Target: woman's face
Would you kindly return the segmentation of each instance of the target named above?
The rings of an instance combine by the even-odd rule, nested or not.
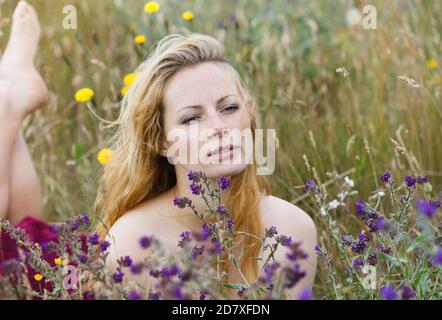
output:
[[[233,77],[229,71],[212,62],[207,62],[182,69],[172,77],[166,87],[163,103],[164,109],[164,120],[163,124],[168,141],[163,144],[166,150],[163,155],[175,162],[176,170],[184,172],[191,170],[205,172],[208,177],[230,176],[241,172],[249,162],[253,145],[250,134],[250,118],[245,105],[238,92]]]

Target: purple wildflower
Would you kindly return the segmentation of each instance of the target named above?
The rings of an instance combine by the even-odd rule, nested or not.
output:
[[[83,294],[83,299],[86,300],[94,300],[95,298],[95,296],[93,292],[88,290],[89,291],[85,291]]]
[[[148,300],[159,300],[159,295],[158,293],[150,292],[149,292],[148,296]]]
[[[197,195],[199,195],[201,193],[201,189],[199,185],[194,182],[192,182],[189,186],[192,192],[192,194]]]
[[[372,254],[371,252],[367,258],[367,261],[369,265],[374,266],[377,264],[377,254],[373,252]]]
[[[100,250],[101,252],[105,252],[109,247],[110,246],[110,242],[109,242],[105,240],[101,242],[100,245]]]
[[[217,213],[222,216],[227,214],[227,210],[224,205],[219,205],[216,210]]]
[[[355,267],[359,267],[364,266],[364,262],[358,259],[354,259],[356,260],[353,260],[353,264]]]
[[[406,183],[407,187],[411,187],[410,188],[415,186],[417,181],[416,182],[416,178],[412,176],[407,175],[405,178],[404,182]]]
[[[125,256],[122,260],[122,265],[125,267],[130,267],[132,264],[133,263],[131,258],[129,257],[131,256]]]
[[[200,300],[205,300],[206,298],[206,296],[208,292],[205,288],[204,290],[200,291],[199,301]]]
[[[401,299],[404,300],[409,300],[415,298],[416,298],[416,292],[410,288],[410,287],[406,285],[402,285],[400,289],[399,290]]]
[[[145,249],[149,248],[150,244],[151,246],[152,238],[147,236],[144,236],[140,238],[139,243],[141,247]]]
[[[417,208],[418,208],[420,212],[429,218],[432,218],[435,214],[437,210],[437,208],[436,208],[428,202],[424,200],[418,200],[420,199],[416,200],[415,199],[415,204]]]
[[[370,241],[369,240],[368,236],[367,238],[363,233],[359,233],[358,236],[357,242],[354,243],[351,248],[352,248],[352,251],[356,253],[361,253],[365,250],[366,246],[366,242]]]
[[[298,295],[297,299],[300,300],[312,300],[313,298],[313,294],[311,290],[309,289],[305,289]]]
[[[350,235],[342,235],[341,237],[341,241],[344,246],[350,246],[353,242],[353,237]]]
[[[149,275],[155,278],[159,278],[162,274],[162,270],[154,269],[152,270],[150,270]]]
[[[276,228],[277,227],[273,226],[268,229],[266,228],[265,230],[266,238],[274,238],[272,237],[278,233]]]
[[[436,209],[440,207],[442,203],[440,199],[433,199],[428,202]]]
[[[182,209],[186,207],[186,205],[190,203],[190,200],[186,197],[180,198],[176,196],[175,196],[173,201],[173,205],[178,207]]]
[[[389,247],[384,247],[380,245],[378,245],[376,250],[379,252],[386,254],[391,254],[391,248]]]
[[[175,285],[174,289],[174,293],[175,299],[180,300],[185,300],[185,298],[182,292],[182,290],[180,286],[181,285]]]
[[[193,180],[194,176],[194,174],[192,170],[191,169],[188,173],[188,178],[189,180]]]
[[[369,223],[370,232],[377,232],[384,229],[385,225],[385,220],[383,217],[379,217],[373,220]]]
[[[238,290],[237,294],[239,298],[246,298],[247,296],[248,288],[244,286],[239,290]]]
[[[232,233],[234,224],[233,220],[228,219],[227,222],[227,228],[230,233],[231,231]]]
[[[391,172],[389,171],[385,171],[381,177],[381,179],[380,177],[381,182],[388,183],[391,177]]]
[[[358,214],[359,215],[364,218],[365,218],[366,214],[367,204],[363,199],[360,199],[356,204],[356,210]]]
[[[166,267],[163,267],[161,271],[161,276],[164,278],[169,278],[175,276],[179,274],[179,270],[177,266],[176,265],[172,265],[170,268]]]
[[[192,234],[188,231],[184,231],[186,232],[182,232],[180,235],[181,238],[178,244],[179,247],[184,248],[185,244],[185,243],[190,241],[190,234]]]
[[[272,283],[273,276],[277,269],[278,270],[280,268],[280,264],[277,262],[275,261],[271,263],[266,265],[264,268],[264,274],[262,279],[266,284]]]
[[[291,266],[293,267],[288,267],[284,268],[286,279],[285,278],[286,281],[284,285],[287,288],[291,288],[295,286],[300,280],[306,276],[306,272],[305,271],[301,271],[299,263],[295,263]]]
[[[132,274],[140,274],[142,272],[143,268],[143,263],[136,263],[138,264],[133,264],[130,266],[130,270]]]
[[[204,223],[202,229],[203,229],[202,232],[202,240],[204,241],[208,239],[208,237],[212,235],[212,231],[211,229],[207,223]]]
[[[84,264],[87,263],[88,259],[89,258],[85,255],[79,255],[78,258],[79,261]]]
[[[213,250],[217,253],[221,255],[222,254],[223,254],[222,246],[220,242],[215,238],[212,238],[211,242],[213,246]]]
[[[308,180],[305,184],[305,188],[307,191],[311,191],[310,190],[314,185],[314,181],[315,180],[312,179]]]
[[[306,259],[308,255],[303,251],[300,247],[302,243],[301,241],[297,242],[292,242],[289,247],[290,251],[286,256],[289,260],[294,261],[296,261],[300,259]]]
[[[275,238],[275,240],[279,242],[280,242],[281,245],[287,247],[288,245],[289,247],[292,242],[292,241],[291,237],[287,237],[286,235],[281,235]]]
[[[424,176],[418,176],[417,179],[417,183],[420,184],[428,183],[428,181],[429,181],[427,176],[423,175]]]
[[[380,293],[382,297],[386,300],[396,300],[397,298],[397,293],[394,288],[391,284],[389,284],[385,287],[383,287],[380,289]]]
[[[193,260],[195,260],[198,256],[203,254],[204,250],[204,245],[195,245],[192,250],[192,254],[191,255]]]
[[[129,290],[128,296],[128,300],[142,300],[142,296],[139,292],[135,290],[131,290],[130,292]]]
[[[117,271],[115,274],[114,272],[113,279],[115,283],[119,283],[122,282],[124,275],[124,273],[120,271]]]
[[[438,266],[442,265],[442,248],[439,248],[434,257],[433,262],[434,264]]]
[[[220,189],[224,191],[225,190],[231,185],[231,184],[230,180],[223,176],[220,176],[219,179],[219,185]]]
[[[85,225],[89,225],[90,224],[90,220],[88,215],[85,213],[83,213],[82,218],[82,220]]]
[[[99,235],[96,233],[92,234],[89,238],[88,241],[91,245],[95,245],[99,243]]]

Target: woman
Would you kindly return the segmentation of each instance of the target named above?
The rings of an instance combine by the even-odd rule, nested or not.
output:
[[[175,197],[187,197],[192,200],[199,212],[204,212],[206,206],[203,200],[189,189],[188,170],[203,171],[213,183],[222,175],[230,179],[231,185],[223,196],[223,202],[232,213],[236,229],[261,237],[265,229],[275,226],[278,232],[302,241],[302,248],[309,256],[300,266],[308,273],[292,291],[294,297],[302,290],[313,286],[316,268],[316,257],[314,251],[316,243],[316,230],[312,219],[302,210],[288,202],[271,195],[265,176],[258,175],[255,162],[233,161],[250,151],[242,145],[226,146],[223,141],[233,132],[244,130],[255,131],[259,126],[258,107],[255,100],[250,96],[236,71],[226,60],[222,46],[217,40],[209,36],[198,34],[192,34],[188,36],[172,35],[161,40],[156,49],[137,70],[139,76],[124,97],[119,118],[113,124],[118,128],[111,140],[112,159],[106,166],[97,197],[95,212],[104,222],[100,232],[111,242],[109,268],[116,268],[119,257],[128,255],[135,261],[143,260],[146,253],[138,245],[138,240],[144,235],[155,236],[172,253],[176,251],[180,233],[185,230],[196,231],[201,230],[201,224],[189,208],[181,209],[172,205]],[[14,142],[20,123],[25,115],[41,105],[46,92],[32,66],[26,65],[19,79],[5,74],[2,79],[13,84],[24,84],[31,89],[24,98],[16,102],[14,92],[3,90],[4,105],[8,105],[2,116],[1,155],[1,165],[0,178],[2,203],[10,202],[3,212],[10,212],[9,207],[14,206],[15,193],[37,189],[37,180],[27,184],[27,188],[14,188],[14,173],[9,178],[7,173],[15,171],[11,158],[18,152]],[[38,36],[15,31],[19,28],[32,30],[37,22],[33,8],[21,1],[15,13],[11,38],[3,59],[7,58],[9,46],[13,51],[18,42],[26,43],[28,58],[33,58]],[[262,265],[253,257],[260,256],[261,245],[252,237],[243,238],[244,245],[253,245],[242,260],[241,271],[250,283],[255,280]],[[197,152],[201,157],[197,163],[190,162],[191,153],[188,147],[196,141],[201,142],[202,136],[213,147],[206,150],[198,143]],[[127,274],[126,280],[131,280],[145,287],[151,286],[152,280],[148,274],[138,276]],[[231,283],[243,283],[239,273],[229,265],[225,265]],[[177,142],[168,139],[168,133],[179,131],[185,136]],[[284,247],[275,254],[276,261],[283,261],[287,252]],[[34,208],[41,208],[41,198],[34,196],[30,205]],[[21,63],[21,61],[7,62],[0,65],[5,70]],[[216,164],[202,160],[220,160]],[[172,149],[179,152],[181,156],[171,153]],[[29,84],[22,79],[26,74]],[[28,160],[29,171],[33,166]],[[196,133],[193,128],[198,125]]]

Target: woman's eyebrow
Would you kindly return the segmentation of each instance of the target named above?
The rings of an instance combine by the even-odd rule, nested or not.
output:
[[[181,112],[182,110],[191,108],[192,109],[200,109],[203,107],[200,105],[195,105],[191,106],[188,106],[184,107],[177,111],[177,113]],[[238,96],[235,94],[230,94],[228,95],[227,95],[219,99],[218,99],[216,103],[218,104],[222,102],[227,98],[231,96]]]

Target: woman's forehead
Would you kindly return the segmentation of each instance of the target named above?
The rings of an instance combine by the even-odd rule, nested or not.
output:
[[[230,71],[225,68],[220,67],[214,63],[204,63],[199,65],[184,68],[175,74],[170,80],[166,88],[164,96],[164,103],[171,108],[178,109],[186,106],[210,104],[227,95],[238,94],[235,83]]]

